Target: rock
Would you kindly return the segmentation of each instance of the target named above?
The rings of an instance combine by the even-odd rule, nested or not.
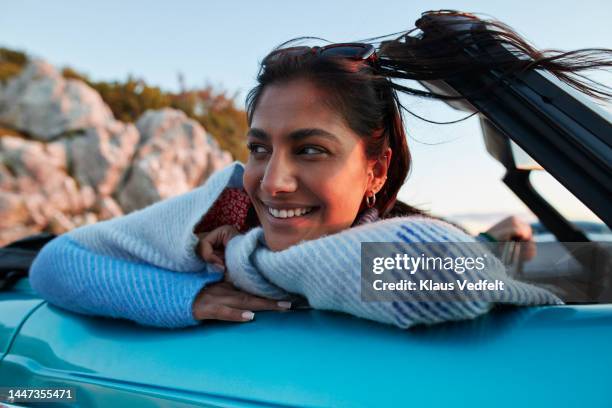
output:
[[[0,231],[0,245],[4,246],[8,244],[28,236],[37,234],[43,231],[42,229],[36,226],[15,225],[10,228],[2,229]]]
[[[155,202],[159,201],[161,197],[154,180],[149,173],[146,163],[140,162],[131,168],[129,177],[124,187],[116,197],[121,207],[123,212],[127,213],[147,206]]]
[[[49,223],[48,229],[54,234],[58,235],[76,228],[77,225],[71,221],[68,217],[61,212],[55,212],[52,216]]]
[[[86,129],[84,135],[67,141],[68,149],[70,154],[71,172],[80,184],[91,186],[99,196],[109,196],[115,191],[126,170],[130,164],[139,141],[140,136],[134,124],[125,124],[121,122],[112,122],[103,127]]]
[[[91,212],[85,212],[84,214],[71,217],[70,221],[77,227],[85,225],[89,225],[98,222],[98,217],[95,213]]]
[[[74,179],[66,172],[66,157],[65,148],[62,143],[47,143],[6,136],[0,139],[0,173],[3,177],[11,177],[10,181],[2,182],[2,192],[19,197],[20,203],[13,199],[4,202],[0,207],[0,219],[9,220],[11,225],[22,224],[32,224],[42,228],[46,226],[54,214],[59,211],[68,214],[78,214],[92,207],[97,199],[94,189],[90,186],[78,186]],[[26,207],[26,217],[20,209]]]
[[[14,178],[12,174],[6,166],[0,160],[0,191],[11,191],[15,189],[15,182]]]
[[[196,186],[203,184],[207,180],[210,175],[216,171],[225,167],[233,162],[233,158],[229,152],[221,149],[216,141],[211,136],[211,144],[213,147],[210,152],[208,165],[205,171],[201,176],[199,181]]]
[[[54,67],[44,61],[34,60],[29,63],[19,75],[10,79],[0,92],[0,122],[20,131],[25,132],[33,138],[42,141],[47,141],[65,133],[89,128],[102,127],[108,122],[114,120],[111,110],[103,101],[98,93],[80,80],[72,79],[64,79]]]
[[[113,198],[109,197],[104,197],[97,201],[95,205],[94,209],[97,215],[100,220],[104,220],[109,219],[123,215],[123,211],[117,202]]]
[[[182,111],[167,108],[155,111],[149,110],[139,119],[136,125],[141,135],[141,142],[125,184],[118,196],[118,201],[125,212],[130,212],[166,198],[187,192],[197,186],[211,173],[231,163],[231,155],[227,152],[223,152],[198,122],[188,118]]]
[[[56,209],[68,214],[78,214],[90,208],[95,204],[96,196],[94,190],[89,186],[84,186],[79,188],[75,180],[70,177],[65,177],[63,184],[53,191],[46,189],[44,191],[49,205]]]
[[[63,182],[66,177],[66,157],[65,148],[58,144],[47,144],[11,136],[0,137],[0,164],[4,169],[4,174],[9,173],[12,178],[11,183],[4,184],[3,190],[10,190],[22,193],[29,193],[38,192],[42,186],[52,189]]]
[[[4,191],[0,191],[0,232],[17,225],[25,224],[30,218],[24,197],[14,193]]]
[[[60,234],[80,226],[116,217],[166,198],[189,191],[204,182],[210,174],[233,162],[231,155],[220,149],[217,143],[198,122],[188,118],[182,111],[167,109],[145,112],[136,125],[123,123],[116,120],[97,92],[79,80],[65,79],[50,65],[41,61],[33,61],[18,75],[0,87],[0,121],[6,129],[0,136],[0,246],[22,237],[44,231]]]

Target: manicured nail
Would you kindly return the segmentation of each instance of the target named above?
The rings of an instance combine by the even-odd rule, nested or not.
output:
[[[284,301],[280,301],[276,304],[281,308],[286,309],[290,309],[292,304],[290,303],[292,302]]]
[[[252,320],[254,320],[253,319],[255,315],[253,312],[249,311],[244,311],[241,316],[245,321]]]

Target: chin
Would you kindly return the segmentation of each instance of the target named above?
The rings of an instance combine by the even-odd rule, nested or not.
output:
[[[269,239],[264,235],[267,247],[272,251],[276,252],[281,251],[290,247],[301,241],[299,240],[281,239],[281,237],[277,237],[274,239]]]
[[[267,233],[264,229],[264,236],[267,247],[272,251],[276,252],[281,251],[301,242],[307,239],[306,237],[287,236],[282,234],[274,233],[272,238],[270,233]]]

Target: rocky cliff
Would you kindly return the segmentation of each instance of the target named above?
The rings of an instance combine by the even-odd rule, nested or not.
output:
[[[48,231],[58,234],[79,226],[118,216],[146,206],[162,199],[186,192],[205,181],[211,173],[231,163],[232,159],[229,153],[220,149],[216,142],[199,123],[187,117],[183,112],[172,109],[150,110],[144,113],[135,124],[117,121],[98,93],[83,82],[75,79],[65,79],[52,65],[35,59],[19,75],[0,85],[0,246],[36,232]],[[2,133],[3,128],[11,130],[11,135]]]

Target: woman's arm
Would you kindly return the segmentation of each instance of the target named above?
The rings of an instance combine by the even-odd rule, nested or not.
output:
[[[223,184],[213,177],[212,182],[187,193],[164,200],[124,216],[75,229],[51,241],[41,251],[30,269],[30,278],[33,288],[53,304],[73,311],[103,316],[126,318],[144,324],[166,327],[178,327],[191,325],[196,323],[191,314],[191,303],[201,289],[208,283],[220,280],[222,274],[216,273],[195,253],[198,238],[192,231],[223,189]]]
[[[141,324],[163,327],[181,327],[198,324],[192,313],[192,302],[205,285],[222,280],[222,273],[207,270],[206,264],[200,271],[186,272],[176,272],[143,262],[128,260],[97,253],[83,246],[67,235],[62,235],[49,242],[37,256],[30,270],[30,284],[44,298],[53,304],[75,312],[93,315],[130,319]]]
[[[226,188],[240,184],[242,179],[241,164],[235,164],[215,174],[202,186],[187,193],[164,200],[143,209],[118,218],[79,228],[53,240],[43,248],[33,264],[30,273],[33,288],[53,304],[78,312],[97,315],[126,318],[144,324],[166,327],[180,327],[197,323],[193,317],[192,304],[195,298],[202,299],[204,292],[203,287],[221,279],[222,274],[210,267],[196,252],[198,240],[193,228],[201,224],[202,216],[210,210]],[[196,315],[196,319],[215,318],[210,315]],[[210,297],[206,304],[214,304],[215,295]]]
[[[171,328],[183,327],[197,324],[199,320],[220,320],[244,322],[254,319],[253,311],[268,310],[285,310],[291,307],[289,303],[260,298],[240,291],[227,282],[220,282],[224,275],[208,261],[200,272],[178,272],[169,270],[144,262],[136,262],[97,253],[80,245],[67,234],[50,241],[41,251],[30,268],[30,283],[38,293],[52,304],[78,313],[128,319],[144,325]],[[208,241],[215,234],[207,234]]]

